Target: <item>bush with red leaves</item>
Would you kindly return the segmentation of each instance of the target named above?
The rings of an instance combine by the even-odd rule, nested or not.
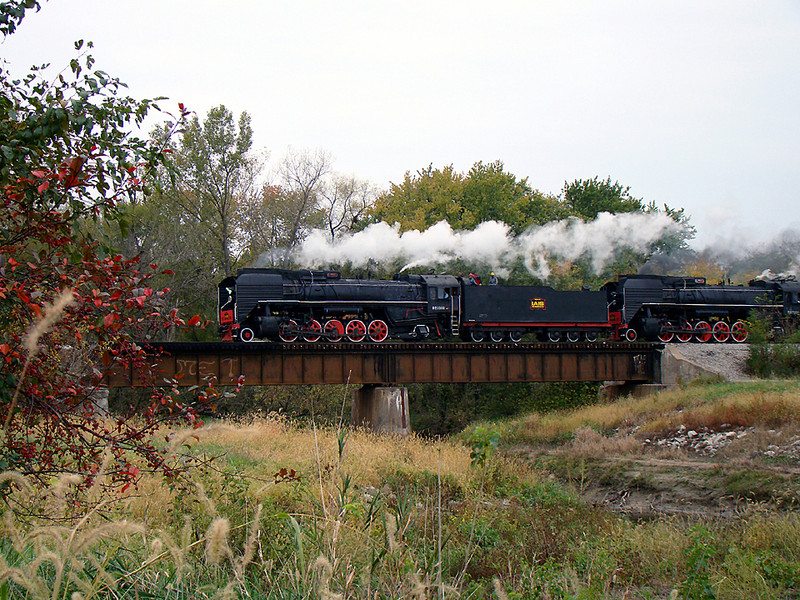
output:
[[[150,288],[149,281],[157,271],[156,265],[140,265],[136,257],[125,258],[87,232],[86,222],[101,219],[125,225],[124,201],[138,194],[152,169],[163,161],[160,147],[132,136],[130,130],[142,122],[149,110],[158,108],[153,100],[138,101],[123,95],[124,84],[93,67],[93,57],[84,54],[70,62],[69,68],[50,81],[37,69],[16,80],[0,63],[0,428],[0,470],[14,469],[44,484],[55,474],[78,473],[90,484],[102,466],[123,489],[135,481],[141,468],[159,470],[170,477],[183,466],[170,460],[151,440],[153,432],[167,419],[197,424],[195,412],[174,400],[171,391],[152,387],[150,408],[134,420],[110,418],[94,404],[103,369],[116,362],[146,371],[147,359],[133,340],[155,339],[171,328],[186,325],[175,311],[163,314],[161,297],[168,291]]]

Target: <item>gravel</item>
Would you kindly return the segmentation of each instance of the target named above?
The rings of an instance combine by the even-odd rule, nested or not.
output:
[[[673,350],[683,357],[700,365],[706,369],[723,377],[729,381],[745,381],[753,379],[745,370],[745,361],[749,352],[749,344],[715,344],[687,343],[685,344],[670,344]]]

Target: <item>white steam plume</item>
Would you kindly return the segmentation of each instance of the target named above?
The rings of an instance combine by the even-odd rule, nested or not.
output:
[[[332,243],[323,230],[314,230],[301,246],[296,257],[298,263],[308,267],[318,267],[333,263],[349,263],[357,268],[366,266],[370,260],[384,264],[399,260],[406,262],[405,268],[443,264],[456,259],[494,266],[495,271],[504,272],[503,266],[521,257],[532,274],[543,280],[550,275],[547,258],[559,258],[571,261],[587,257],[595,272],[600,272],[623,248],[641,252],[647,250],[650,244],[668,234],[677,232],[681,226],[665,214],[623,213],[619,214],[601,213],[595,220],[587,223],[575,218],[532,227],[514,238],[508,225],[495,221],[483,222],[472,231],[454,231],[447,222],[441,221],[424,231],[412,230],[400,233],[398,224],[376,223],[357,233],[341,236]]]

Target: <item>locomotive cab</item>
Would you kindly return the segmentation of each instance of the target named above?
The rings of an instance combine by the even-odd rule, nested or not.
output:
[[[796,283],[785,283],[781,286],[782,288],[784,303],[784,312],[787,316],[792,315],[796,316],[800,314],[800,284]]]

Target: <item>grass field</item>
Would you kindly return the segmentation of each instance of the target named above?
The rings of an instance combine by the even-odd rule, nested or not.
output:
[[[70,478],[54,481],[51,490],[33,490],[16,474],[4,474],[6,499],[0,544],[0,598],[520,598],[800,598],[800,518],[793,495],[795,461],[758,454],[758,432],[779,432],[788,445],[800,423],[800,382],[771,381],[742,384],[707,384],[558,413],[535,414],[499,423],[483,423],[450,439],[395,438],[346,429],[305,427],[271,416],[211,423],[196,431],[177,432],[167,443],[175,456],[201,458],[204,466],[177,482],[144,475],[136,489],[109,496],[96,489],[83,493],[79,504]],[[721,489],[720,498],[738,494],[734,515],[716,519],[710,512],[637,516],[590,498],[593,489],[647,491],[660,483],[657,466],[687,464],[686,479],[703,476],[704,485]],[[753,434],[737,456],[696,457],[687,449],[665,449],[645,443],[681,430],[747,430]],[[775,487],[777,479],[788,470],[784,488]]]

